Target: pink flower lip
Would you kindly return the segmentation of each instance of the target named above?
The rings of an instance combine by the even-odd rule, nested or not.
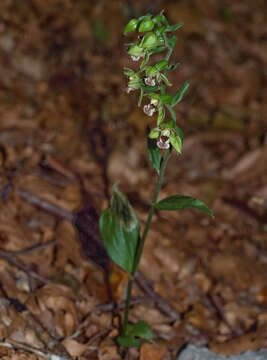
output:
[[[153,114],[156,110],[153,104],[146,104],[148,105],[144,105],[143,110],[145,113],[146,114],[149,116],[152,116]]]

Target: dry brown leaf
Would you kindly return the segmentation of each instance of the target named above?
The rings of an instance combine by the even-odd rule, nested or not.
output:
[[[74,357],[81,356],[85,351],[87,349],[88,345],[79,343],[79,342],[74,339],[71,339],[70,338],[63,340],[63,342],[62,343],[70,355]]]
[[[118,353],[118,348],[111,339],[104,339],[106,340],[102,341],[99,348],[98,357],[99,360],[121,360],[121,356]]]
[[[165,345],[153,344],[143,344],[141,348],[140,356],[140,360],[163,360],[164,356],[166,352],[166,347]]]
[[[40,289],[35,293],[31,295],[26,304],[28,307],[52,333],[56,333],[62,336],[67,336],[71,335],[77,326],[78,322],[77,310],[75,305],[74,296],[70,288],[63,285],[53,284],[49,284]]]

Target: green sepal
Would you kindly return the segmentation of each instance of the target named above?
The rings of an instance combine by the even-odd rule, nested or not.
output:
[[[173,127],[176,132],[179,136],[181,140],[183,146],[184,139],[184,136],[183,132],[180,127],[179,127],[175,124]]]
[[[143,47],[136,43],[131,45],[128,51],[129,54],[135,56],[142,56],[144,55],[144,51]]]
[[[124,29],[124,35],[125,35],[130,32],[132,32],[136,30],[139,22],[137,19],[131,19],[127,24]]]
[[[160,135],[161,132],[159,128],[155,128],[151,130],[148,136],[150,139],[157,139]]]
[[[182,150],[182,142],[179,135],[175,133],[171,132],[170,137],[169,135],[170,142],[171,144],[178,153],[181,154]]]
[[[165,117],[165,109],[163,105],[161,104],[159,104],[158,107],[158,112],[157,125],[159,126],[163,121]]]
[[[188,81],[186,81],[181,87],[174,95],[171,102],[171,106],[173,107],[177,105],[182,99],[183,97],[190,85],[190,82]]]
[[[181,210],[187,208],[194,208],[199,210],[213,217],[214,217],[213,213],[204,203],[197,199],[188,196],[180,195],[175,195],[166,198],[158,202],[153,205],[156,209],[161,210],[165,210],[172,211]]]

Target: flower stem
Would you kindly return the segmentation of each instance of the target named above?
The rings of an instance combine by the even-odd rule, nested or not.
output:
[[[164,174],[166,167],[168,161],[171,155],[171,148],[169,148],[162,161],[155,190],[154,192],[152,204],[149,211],[145,225],[142,236],[139,238],[136,251],[133,268],[132,275],[128,282],[127,291],[123,324],[122,333],[125,336],[127,332],[128,319],[130,307],[131,298],[132,294],[132,287],[135,274],[138,268],[143,251],[144,246],[145,242],[151,223],[152,218],[155,212],[154,203],[157,202],[158,196],[162,185]]]

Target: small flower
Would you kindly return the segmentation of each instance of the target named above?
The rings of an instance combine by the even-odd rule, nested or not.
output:
[[[157,142],[157,146],[161,149],[168,149],[170,146],[169,141],[169,137],[167,136],[161,135],[158,141]]]
[[[156,82],[154,78],[150,77],[145,77],[144,80],[145,84],[149,86],[155,86],[156,84]]]
[[[126,93],[129,94],[133,89],[129,86],[128,85],[125,89]]]
[[[134,61],[139,61],[140,57],[140,56],[131,55],[131,59]]]
[[[144,113],[148,115],[148,116],[152,116],[153,114],[156,110],[153,104],[149,103],[151,104],[144,105],[143,109]]]

